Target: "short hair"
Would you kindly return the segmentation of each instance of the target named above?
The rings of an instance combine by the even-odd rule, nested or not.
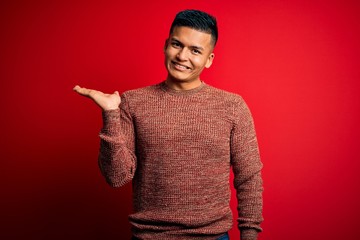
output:
[[[197,10],[185,10],[178,13],[173,21],[170,30],[170,36],[173,32],[175,27],[179,27],[183,26],[185,27],[189,27],[196,30],[211,34],[211,35],[213,46],[215,46],[218,39],[218,31],[216,18],[205,12]]]

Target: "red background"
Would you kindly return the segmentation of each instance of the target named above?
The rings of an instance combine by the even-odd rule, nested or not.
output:
[[[91,101],[72,92],[72,87],[76,84],[105,91],[122,91],[157,83],[166,77],[162,48],[175,13],[185,8],[200,8],[218,17],[220,35],[213,66],[203,74],[202,79],[209,84],[242,95],[250,107],[254,116],[264,168],[264,231],[258,239],[292,240],[305,239],[357,239],[360,234],[358,224],[359,208],[359,125],[359,82],[360,4],[356,1],[224,1],[207,0],[203,1],[100,1],[2,1],[0,5],[0,18],[1,36],[0,40],[1,138],[0,239],[129,239],[131,230],[126,218],[131,210],[131,185],[116,190],[106,185],[97,167],[98,135],[101,125],[100,110]],[[238,240],[238,229],[232,228],[231,237]],[[236,211],[234,200],[231,207]]]

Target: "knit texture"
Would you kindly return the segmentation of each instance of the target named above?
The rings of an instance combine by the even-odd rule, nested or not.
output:
[[[242,98],[238,95],[214,88],[204,83],[200,87],[185,91],[177,91],[169,88],[163,83],[122,93],[120,109],[107,111],[103,111],[103,127],[100,133],[100,144],[99,165],[102,173],[111,186],[118,187],[132,181],[133,189],[134,213],[129,216],[134,236],[140,239],[215,239],[232,228],[232,213],[229,205],[230,197],[230,188],[229,177],[231,166],[234,172],[234,186],[237,192],[238,204],[238,225],[244,240],[257,239],[257,233],[262,230],[260,226],[262,219],[262,185],[261,172],[262,168],[254,126],[250,111]]]

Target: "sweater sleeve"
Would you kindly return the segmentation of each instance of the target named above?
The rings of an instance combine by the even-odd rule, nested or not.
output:
[[[120,109],[112,110],[106,110],[102,112],[103,126],[99,134],[100,140],[100,148],[98,161],[100,170],[109,185],[113,187],[120,187],[131,181],[135,173],[136,167],[135,145],[134,134],[134,127],[132,118],[129,110],[129,106],[124,93],[121,97]]]
[[[253,120],[250,111],[241,97],[240,100],[234,108],[234,116],[235,118],[231,136],[231,162],[234,174],[234,185],[236,192],[238,203],[238,226],[240,230],[242,240],[256,240],[257,238],[258,232],[263,231],[259,224],[263,221],[262,212],[262,195],[263,189],[261,173],[262,165],[260,158],[257,140]]]

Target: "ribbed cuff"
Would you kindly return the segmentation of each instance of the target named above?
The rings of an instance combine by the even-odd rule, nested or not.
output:
[[[258,231],[254,229],[250,228],[243,228],[245,229],[240,229],[240,239],[243,240],[257,240],[258,235]]]

